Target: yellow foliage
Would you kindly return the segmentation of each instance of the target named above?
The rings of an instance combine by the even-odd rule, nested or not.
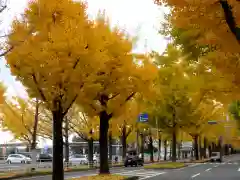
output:
[[[155,0],[156,3],[163,4],[170,7],[171,10],[170,15],[170,23],[180,31],[185,31],[178,38],[183,40],[180,44],[184,44],[184,36],[188,37],[190,43],[185,47],[187,48],[192,45],[196,45],[195,50],[203,51],[203,55],[199,61],[204,66],[208,66],[208,68],[212,70],[209,74],[213,77],[218,77],[215,83],[214,93],[219,92],[221,93],[216,97],[227,104],[233,100],[239,99],[240,70],[239,72],[240,65],[238,64],[240,52],[240,8],[239,3],[235,0],[197,0],[199,1],[191,0]],[[226,98],[226,94],[228,94],[229,98]]]
[[[70,131],[77,134],[79,136],[85,140],[90,140],[88,139],[92,138],[97,140],[99,137],[99,118],[96,116],[94,117],[90,117],[85,114],[79,106],[75,105],[74,105],[70,111],[71,113],[71,118],[69,122]]]
[[[127,134],[131,135],[130,134],[130,132],[135,131],[136,131],[137,127],[137,124],[138,116],[141,112],[142,108],[140,103],[134,99],[126,103],[125,108],[121,110],[122,114],[121,115],[114,117],[110,120],[110,129],[112,133],[113,136],[118,137],[122,136],[123,125],[124,126],[127,128]]]
[[[5,88],[1,82],[0,83],[0,104],[1,104],[5,101],[4,94],[5,92]]]
[[[235,0],[220,1],[216,0],[206,0],[202,1],[200,0],[196,1],[190,0],[191,1],[181,0],[156,0],[156,2],[161,2],[171,7],[172,22],[179,27],[185,29],[189,29],[199,31],[202,35],[199,40],[199,43],[204,44],[209,44],[218,45],[221,49],[226,52],[240,52],[240,47],[236,38],[230,30],[229,25],[227,22],[230,19],[225,16],[224,10],[228,10],[232,11],[235,24],[238,28],[240,24],[239,18],[240,20],[240,15],[238,12],[240,7],[238,2]],[[232,9],[229,7],[223,7],[224,1],[227,5],[232,7]]]
[[[10,46],[14,46],[13,50],[5,56],[7,63],[10,67],[12,73],[26,86],[30,96],[37,97],[45,102],[50,110],[56,110],[57,106],[55,101],[60,102],[61,110],[66,113],[66,112],[76,98],[87,78],[91,78],[91,75],[94,75],[94,70],[91,65],[92,63],[97,67],[101,67],[101,62],[105,60],[104,53],[100,53],[100,48],[97,39],[96,34],[91,30],[92,24],[87,18],[86,11],[86,4],[67,0],[39,0],[29,2],[29,6],[24,13],[21,20],[15,20],[12,24],[12,31],[6,43]]]
[[[152,81],[155,77],[156,73],[156,68],[150,61],[147,57],[141,58],[142,65],[138,65],[134,60],[139,57],[131,52],[132,50],[132,38],[128,37],[125,33],[116,28],[112,31],[110,31],[110,26],[103,15],[95,22],[95,26],[96,34],[104,38],[102,39],[102,43],[106,52],[107,52],[107,57],[105,57],[105,61],[102,61],[102,66],[96,67],[98,70],[97,76],[94,80],[94,84],[84,88],[84,92],[79,100],[80,100],[80,104],[84,104],[83,107],[85,111],[94,116],[104,109],[109,114],[113,114],[114,117],[121,116],[125,111],[125,103],[133,97],[137,96],[141,96],[142,94],[147,95],[151,86],[152,86]]]
[[[33,137],[34,115],[34,108],[33,106],[32,108],[30,103],[26,101],[26,103],[23,99],[17,98],[16,97],[16,102],[5,102],[2,107],[2,116],[3,114],[2,126],[4,130],[9,131],[14,135],[16,139],[23,140],[28,142],[31,143]]]

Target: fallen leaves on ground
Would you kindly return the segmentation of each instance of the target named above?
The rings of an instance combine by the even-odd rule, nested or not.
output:
[[[161,169],[165,168],[166,169],[171,169],[184,167],[185,165],[184,163],[176,162],[171,162],[167,163],[163,163],[155,164],[145,165],[144,168],[153,169],[159,169],[157,168]]]

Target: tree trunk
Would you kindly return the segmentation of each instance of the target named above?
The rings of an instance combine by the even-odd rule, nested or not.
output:
[[[177,139],[176,135],[176,131],[174,128],[172,135],[172,162],[176,162],[176,158],[177,154],[176,151]]]
[[[127,126],[123,125],[122,130],[122,138],[121,136],[122,140],[122,157],[124,161],[126,157],[127,144],[126,139],[127,138],[126,135],[126,127]]]
[[[198,145],[199,143],[199,152],[200,158],[201,160],[203,156],[202,149],[202,138],[199,134]]]
[[[170,144],[169,147],[169,152],[170,150],[169,155],[169,160],[173,159],[172,158],[172,139],[169,144]]]
[[[112,164],[112,132],[109,132],[109,162],[111,166]]]
[[[167,159],[167,140],[164,140],[164,161],[168,160]]]
[[[153,144],[153,140],[150,132],[149,142],[150,140],[149,144],[150,142],[149,146],[150,144],[150,149],[149,147],[150,151],[150,161],[153,162],[154,162],[154,157],[153,153],[154,149]]]
[[[181,143],[177,143],[178,147],[178,159],[182,158],[181,157]]]
[[[64,143],[65,147],[65,162],[67,162],[68,164],[69,160],[69,120],[66,116],[65,121],[64,133],[65,141],[65,145]]]
[[[37,159],[36,156],[37,156],[36,145],[37,131],[39,116],[39,101],[40,100],[36,99],[36,105],[35,110],[34,123],[32,135],[31,149],[32,159],[32,163],[35,167]],[[32,169],[33,170],[36,168]]]
[[[207,158],[206,152],[207,148],[207,140],[205,136],[204,138],[204,154],[203,154],[205,159],[206,158]]]
[[[209,155],[210,158],[212,153],[212,148],[210,144],[208,147]]]
[[[199,160],[199,150],[198,146],[199,148],[198,143],[198,135],[196,135],[192,138],[194,139],[194,144],[195,158],[197,160]]]
[[[99,173],[102,174],[109,174],[110,172],[109,173],[108,156],[108,137],[109,121],[111,117],[109,116],[105,110],[100,112],[100,136],[99,140],[100,148],[100,168]]]
[[[158,141],[158,159],[160,162],[161,158],[161,138],[159,138]]]
[[[144,136],[141,132],[140,136],[141,134],[141,149],[142,159],[144,163]]]
[[[139,130],[137,128],[136,135],[136,144],[137,148],[136,146],[137,152],[138,155],[140,151],[139,150],[139,139],[140,133],[139,135]]]
[[[93,139],[91,136],[90,139],[88,141],[88,153],[89,167],[92,168],[93,166],[93,148],[94,150],[93,145]]]
[[[53,118],[53,169],[52,180],[64,180],[63,161],[63,140],[62,125],[63,121],[62,108],[60,102],[56,102],[55,101],[54,106],[57,109],[53,111],[52,110]]]

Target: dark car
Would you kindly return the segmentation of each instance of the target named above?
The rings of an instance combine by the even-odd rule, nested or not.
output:
[[[128,165],[133,166],[139,166],[137,165],[143,166],[143,159],[138,156],[136,150],[130,150],[132,151],[128,151],[127,154],[124,164],[125,167],[130,166]]]
[[[49,154],[38,154],[37,157],[37,162],[51,162],[52,160],[52,156]]]

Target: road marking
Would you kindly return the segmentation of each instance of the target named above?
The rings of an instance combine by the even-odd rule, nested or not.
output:
[[[213,168],[208,168],[210,169],[206,169],[205,171],[209,171]]]
[[[237,170],[240,171],[240,168]]]
[[[216,165],[214,166],[215,168],[219,166],[220,165]]]
[[[91,176],[95,176],[99,174],[94,173],[96,174],[87,174],[76,176],[70,176],[63,178],[66,179],[76,179],[82,177]]]
[[[154,174],[154,175],[141,178],[138,180],[142,180],[154,177],[164,174],[165,174],[165,172],[161,172],[161,173]]]
[[[194,175],[190,178],[194,178],[200,175],[200,173]]]
[[[190,167],[194,167],[200,165],[200,163],[198,164],[194,164],[187,166]]]

